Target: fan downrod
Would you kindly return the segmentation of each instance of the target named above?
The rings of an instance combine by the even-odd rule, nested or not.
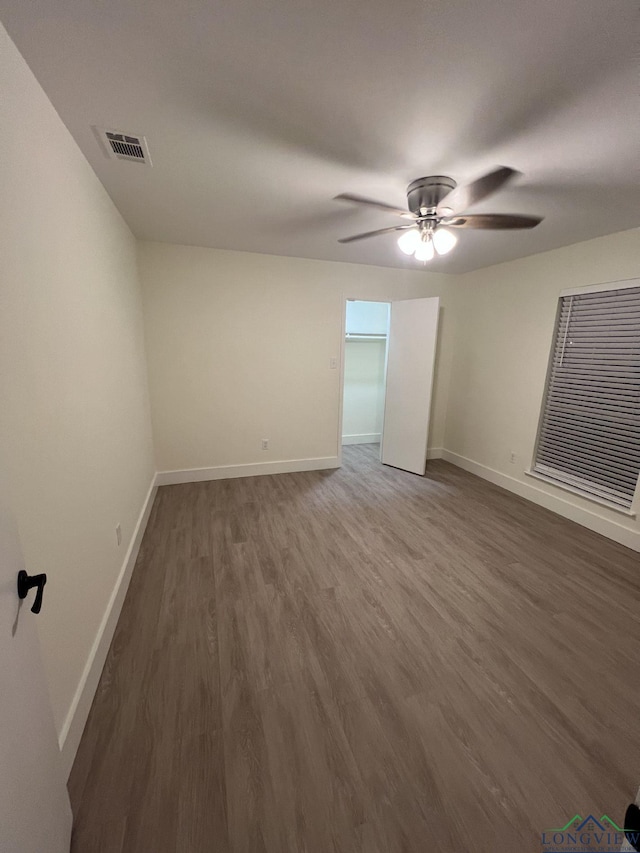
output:
[[[421,177],[411,182],[407,188],[407,201],[409,210],[417,216],[423,216],[433,212],[443,198],[457,186],[457,182],[448,176],[435,175],[435,176]]]

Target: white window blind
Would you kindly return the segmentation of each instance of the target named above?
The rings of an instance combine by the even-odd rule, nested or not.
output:
[[[561,299],[540,424],[533,471],[583,493],[626,509],[630,508],[640,472],[640,286],[566,296]]]

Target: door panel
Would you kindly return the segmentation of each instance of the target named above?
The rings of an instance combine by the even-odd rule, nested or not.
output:
[[[438,323],[439,298],[432,298],[392,301],[388,350],[385,407],[381,460],[385,464],[421,475],[425,473],[430,412]]]
[[[35,621],[38,617],[30,611],[36,593],[33,589],[25,600],[20,601],[17,594],[17,574],[24,566],[19,540],[4,494],[0,493],[0,823],[0,850],[4,853],[69,853],[72,818],[43,668],[41,660]],[[47,606],[47,591],[45,586],[43,608]],[[0,471],[0,489],[5,482]]]

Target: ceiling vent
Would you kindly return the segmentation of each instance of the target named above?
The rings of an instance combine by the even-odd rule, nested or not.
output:
[[[130,133],[114,130],[107,130],[93,126],[92,129],[98,140],[105,156],[111,159],[124,160],[148,165],[152,165],[147,143],[145,137],[139,134]]]

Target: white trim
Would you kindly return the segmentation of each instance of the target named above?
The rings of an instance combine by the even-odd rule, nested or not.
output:
[[[59,742],[65,779],[71,770],[113,637],[153,504],[157,488],[157,475],[154,475],[145,499],[125,557],[88,657],[81,677],[59,736]]]
[[[636,518],[636,512],[631,509],[612,502],[604,497],[597,494],[588,492],[585,490],[568,482],[564,482],[549,475],[545,475],[543,472],[532,469],[524,472],[526,476],[532,477],[546,483],[548,483],[556,487],[577,495],[628,517],[632,518]]]
[[[339,461],[337,456],[310,459],[284,460],[256,463],[251,463],[179,470],[161,471],[156,476],[156,485],[162,486],[214,480],[317,470],[331,469],[339,467]]]
[[[640,551],[640,531],[631,529],[615,521],[604,518],[589,510],[578,506],[559,496],[486,466],[448,450],[444,449],[442,458],[451,463],[541,506],[613,540],[635,551]]]
[[[387,343],[387,335],[377,334],[347,333],[345,336],[345,343],[354,342],[380,342]]]
[[[565,289],[561,291],[560,298],[568,296],[610,291],[629,288],[640,287],[640,279],[633,279],[623,280]]]
[[[346,353],[346,314],[348,298],[342,302],[341,331],[339,357],[338,398],[338,413],[336,433],[337,435],[337,467],[342,467],[342,438],[344,410],[344,387],[345,375]]]
[[[379,443],[381,439],[381,433],[377,433],[373,434],[362,434],[342,435],[342,445],[366,444],[373,443]]]
[[[427,460],[443,459],[444,449],[440,447],[434,448],[428,448],[427,453]]]

